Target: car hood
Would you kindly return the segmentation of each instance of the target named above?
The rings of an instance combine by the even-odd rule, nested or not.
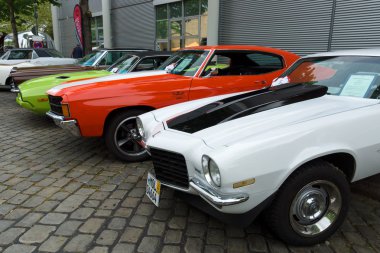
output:
[[[348,97],[341,97],[325,95],[327,91],[326,87],[322,86],[298,84],[298,85],[289,84],[267,89],[259,90],[232,96],[206,103],[197,107],[194,105],[193,110],[187,110],[183,107],[183,114],[177,112],[177,116],[171,117],[167,115],[166,125],[169,129],[190,134],[201,139],[211,147],[228,146],[233,143],[243,141],[256,135],[275,129],[344,112],[376,104],[379,100]]]
[[[90,71],[86,71],[74,72],[64,73],[52,75],[31,79],[18,86],[23,96],[32,95],[45,95],[47,90],[65,82],[71,82],[84,79],[95,78],[103,76],[112,75],[112,73],[105,70],[94,70]]]
[[[210,127],[192,134],[202,139],[211,147],[229,146],[233,144],[254,136],[258,136],[262,133],[295,124],[341,113],[365,107],[374,105],[380,102],[373,99],[365,99],[346,97],[341,97],[326,95],[325,96],[268,110],[250,115]]]
[[[7,65],[7,66],[11,65],[15,65],[23,63],[27,63],[31,61],[30,59],[22,59],[20,60],[0,60],[0,65]],[[31,66],[31,64],[28,65]]]
[[[40,57],[36,59],[30,59],[10,60],[0,60],[0,65],[4,65],[8,66],[13,65],[16,67],[24,67],[45,66],[51,65],[66,64],[73,64],[77,63],[77,59],[68,58],[48,57]]]
[[[79,90],[83,90],[83,86],[89,86],[85,88],[93,90],[97,88],[101,89],[104,93],[105,89],[109,90],[110,89],[114,90],[116,88],[113,86],[123,85],[130,82],[145,81],[149,80],[150,81],[160,80],[172,77],[177,75],[171,75],[166,73],[166,71],[158,70],[154,71],[150,71],[132,72],[124,74],[114,74],[111,76],[102,77],[89,80],[85,80],[76,82],[65,83],[57,86],[49,90],[48,94],[56,96],[62,96],[63,94],[67,94],[74,93]]]

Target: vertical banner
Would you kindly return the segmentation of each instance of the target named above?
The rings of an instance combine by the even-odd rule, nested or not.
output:
[[[84,44],[83,43],[83,39],[82,22],[82,12],[81,7],[77,4],[76,6],[75,4],[73,15],[74,23],[76,31],[76,35],[78,42],[83,49]]]

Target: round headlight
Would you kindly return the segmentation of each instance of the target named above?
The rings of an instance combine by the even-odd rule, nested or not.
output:
[[[215,186],[220,187],[221,185],[221,178],[219,169],[217,165],[212,159],[205,155],[202,158],[202,166],[205,177],[208,183]]]
[[[137,118],[136,121],[137,128],[139,135],[143,138],[145,137],[145,133],[142,122],[140,118]]]
[[[220,187],[221,183],[221,178],[218,166],[217,165],[212,159],[210,159],[209,164],[209,170],[211,178],[213,182],[216,186]]]

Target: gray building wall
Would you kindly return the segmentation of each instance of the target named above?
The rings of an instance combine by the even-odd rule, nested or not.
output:
[[[155,11],[152,0],[112,0],[112,10],[111,15],[113,43],[114,47],[118,47],[141,48],[154,49],[155,33]]]
[[[155,18],[153,0],[111,0],[111,20],[113,43],[114,47],[133,47],[153,49],[154,47],[155,33]],[[61,6],[59,7],[58,20],[59,29],[61,34],[61,47],[59,50],[66,56],[70,56],[73,48],[77,43],[73,18],[73,10],[75,5],[79,3],[79,0],[61,0]],[[93,16],[97,16],[101,15],[102,7],[102,0],[92,0],[88,3]]]
[[[220,0],[219,13],[219,44],[254,44],[282,48],[303,55],[331,50],[376,47],[380,47],[380,5],[377,0],[312,0],[283,0],[279,1],[271,0]],[[113,43],[114,47],[132,47],[153,49],[155,38],[155,12],[153,0],[111,0],[111,22]],[[71,55],[71,51],[77,42],[72,15],[74,6],[80,0],[61,0],[62,5],[59,9],[59,30],[61,34],[61,51],[67,56]],[[94,15],[101,15],[101,0],[90,0],[90,9]]]
[[[73,11],[76,4],[79,4],[79,0],[61,0],[61,5],[58,12],[58,22],[59,30],[61,34],[61,48],[57,49],[62,52],[65,56],[70,57],[72,50],[77,43],[77,41],[75,33],[75,29],[73,19]],[[89,6],[92,13],[101,12],[102,8],[101,7],[101,0],[91,0]]]
[[[380,47],[380,2],[377,0],[368,0],[364,1],[360,0],[352,0],[348,1],[344,0],[336,0],[336,6],[334,18],[334,24],[332,33],[331,46],[331,50],[344,49],[362,48],[369,47]]]
[[[303,55],[331,50],[346,49],[351,49],[380,46],[380,18],[379,14],[380,8],[378,0],[363,1],[359,0],[284,0],[280,1],[268,0],[221,0],[220,6],[219,37],[219,44],[251,44],[275,47],[291,51]]]

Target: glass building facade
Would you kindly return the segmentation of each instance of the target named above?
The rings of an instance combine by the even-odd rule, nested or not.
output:
[[[207,33],[208,11],[208,0],[183,0],[183,1],[166,4],[158,5],[155,7],[156,15],[156,50],[168,51],[174,51],[181,49],[179,48],[203,45],[207,45]]]

